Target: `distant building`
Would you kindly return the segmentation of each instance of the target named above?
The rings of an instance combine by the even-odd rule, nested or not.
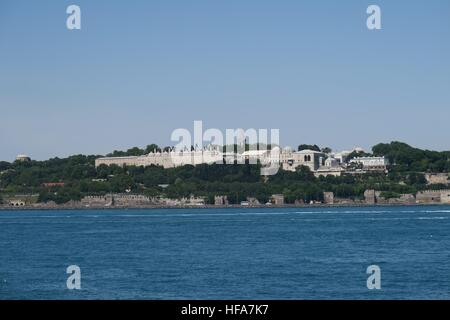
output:
[[[387,159],[383,156],[384,157],[357,157],[350,160],[350,163],[362,164],[364,170],[375,171],[385,171],[387,168],[388,164],[389,164]]]
[[[348,161],[348,156],[354,152],[359,153],[363,153],[365,152],[363,148],[357,147],[356,147],[350,151],[346,150],[339,152],[334,154],[334,158],[336,159],[342,164]]]
[[[334,193],[332,192],[323,192],[324,202],[326,204],[334,204]]]
[[[14,195],[5,195],[3,198],[3,203],[13,207],[19,207],[31,205],[35,204],[38,200],[39,195],[35,194],[16,194]]]
[[[172,168],[187,165],[197,165],[206,163],[209,164],[223,162],[223,154],[216,149],[210,147],[208,148],[198,149],[193,151],[189,150],[173,150],[166,152],[152,152],[146,155],[140,156],[112,157],[106,157],[95,159],[95,166],[105,165],[110,166],[110,165],[125,166],[149,166],[153,165],[157,166],[161,166],[165,168]]]
[[[65,183],[63,182],[46,182],[48,183],[43,183],[42,185],[47,188],[54,187],[64,187],[65,185]]]
[[[25,155],[17,155],[16,157],[16,161],[23,162],[27,162],[31,161],[31,158],[29,156]]]
[[[227,200],[227,196],[215,196],[214,199],[214,204],[218,206],[228,205],[229,203],[228,198]]]
[[[270,156],[270,150],[249,150],[242,153],[241,158],[245,160],[246,161],[253,161],[255,162],[259,160],[269,158]]]
[[[15,207],[21,207],[26,205],[25,201],[16,199],[14,199],[9,201],[9,205]]]
[[[333,157],[329,157],[323,161],[323,165],[321,165],[315,172],[314,170],[314,174],[316,177],[325,176],[334,176],[336,177],[341,176],[344,171],[344,170],[341,166],[339,160]]]
[[[331,168],[338,168],[340,165],[340,161],[334,158],[330,157],[326,159],[324,163],[324,167]]]
[[[450,178],[448,173],[426,173],[425,176],[426,181],[427,179],[427,184],[450,184]]]
[[[344,169],[340,167],[334,168],[321,167],[313,173],[315,177],[326,176],[333,176],[337,177],[342,176],[345,170]]]
[[[281,154],[282,169],[289,171],[296,171],[296,168],[302,166],[306,166],[313,172],[319,169],[320,166],[322,165],[321,160],[326,158],[324,153],[312,150],[303,150],[296,152],[286,152]]]
[[[261,162],[265,166],[275,163],[279,163],[283,170],[295,171],[300,166],[308,166],[312,172],[316,171],[320,166],[323,166],[326,158],[324,153],[311,150],[303,150],[298,152],[294,152],[290,149],[286,148],[280,153],[276,151],[274,152],[267,150],[249,150],[242,153],[225,153],[221,152],[220,148],[210,146],[203,148],[199,148],[195,150],[172,150],[165,152],[152,152],[146,155],[140,156],[112,157],[103,157],[95,160],[95,166],[105,165],[130,166],[149,166],[154,165],[166,168],[172,168],[187,165],[212,164],[215,163],[231,163],[235,161],[242,164],[246,161],[253,161],[253,163]]]
[[[365,202],[367,204],[368,204],[372,205],[376,203],[376,195],[375,190],[367,190],[364,192]]]
[[[439,203],[450,204],[450,190],[423,190],[425,191],[421,191],[416,194],[416,202],[425,204],[428,203]]]
[[[250,205],[255,206],[256,204],[256,206],[260,205],[260,203],[258,199],[254,197],[247,197],[247,201]]]
[[[450,204],[450,190],[442,190],[441,193],[441,203],[448,204]]]
[[[326,156],[325,153],[313,150],[308,150],[294,151],[289,148],[285,148],[280,152],[278,147],[272,150],[248,150],[241,153],[231,152],[222,152],[221,148],[217,146],[209,146],[201,148],[178,150],[172,150],[161,152],[152,152],[146,155],[140,156],[112,157],[103,157],[95,160],[95,167],[103,165],[132,166],[161,166],[165,168],[172,168],[187,165],[235,163],[244,163],[247,161],[254,163],[260,162],[263,167],[273,167],[273,164],[278,164],[282,170],[291,171],[295,172],[299,167],[304,166],[309,168],[317,177],[330,175],[335,176],[340,176],[347,171],[345,169],[346,158],[350,151],[344,151],[338,154]],[[359,157],[351,160],[352,163],[360,164],[358,170],[350,170],[350,173],[370,171],[385,171],[389,162],[383,157]],[[356,148],[351,152],[363,152],[362,148]]]
[[[416,195],[416,199],[417,203],[440,203],[441,199],[441,194],[439,190],[426,190],[424,191],[419,191]]]
[[[283,205],[284,203],[284,195],[282,194],[276,194],[272,195],[271,199],[273,203],[273,204],[278,205]]]

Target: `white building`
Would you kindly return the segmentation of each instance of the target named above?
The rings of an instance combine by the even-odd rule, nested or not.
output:
[[[282,170],[292,171],[296,171],[296,167],[303,166],[309,167],[310,170],[314,172],[321,166],[321,162],[325,157],[324,153],[312,150],[304,150],[296,152],[283,152],[280,159],[282,166]]]
[[[179,150],[181,151],[157,152],[152,152],[146,155],[140,156],[112,157],[106,157],[95,159],[95,166],[105,165],[130,166],[150,166],[152,165],[161,166],[165,168],[172,168],[187,165],[197,165],[205,163],[211,164],[217,162],[223,162],[223,155],[220,151],[208,149],[201,149],[203,150],[187,151]]]
[[[348,156],[352,153],[354,152],[361,153],[365,152],[363,148],[357,147],[356,147],[351,150],[346,150],[336,153],[333,155],[335,159],[336,159],[342,164],[346,162],[347,162]]]
[[[248,161],[255,163],[260,162],[264,165],[269,165],[272,163],[279,163],[284,170],[295,171],[298,166],[305,166],[309,167],[311,171],[315,171],[323,164],[322,162],[325,157],[324,153],[311,150],[303,150],[298,152],[294,152],[290,149],[286,148],[280,153],[278,148],[273,149],[276,151],[262,150],[251,150],[240,153],[223,153],[217,149],[205,148],[201,150],[185,151],[153,152],[143,156],[109,157],[98,158],[95,162],[96,167],[101,165],[136,166],[147,166],[154,165],[161,166],[165,168],[171,168],[186,165],[191,165],[219,163],[232,163],[237,160],[239,164]]]
[[[361,164],[365,170],[382,170],[382,171],[386,170],[386,169],[389,164],[387,159],[383,156],[384,157],[357,157],[350,160],[350,164],[351,163]]]
[[[165,168],[172,168],[187,165],[212,164],[217,163],[221,164],[234,162],[243,163],[247,162],[254,163],[260,162],[264,166],[269,166],[273,164],[279,164],[282,170],[291,171],[295,172],[298,167],[303,166],[307,167],[318,176],[325,176],[329,175],[340,176],[345,171],[342,165],[344,158],[327,157],[324,153],[312,150],[293,151],[289,148],[284,148],[280,153],[277,147],[273,151],[265,150],[251,150],[240,153],[223,153],[220,148],[206,147],[202,149],[190,150],[173,150],[166,152],[152,152],[146,155],[141,156],[111,157],[98,158],[95,162],[96,167],[101,165],[136,166],[148,166],[152,165],[161,166]],[[350,163],[354,163],[361,164],[363,170],[372,171],[385,171],[389,162],[383,157],[358,157],[351,160]],[[341,156],[345,157],[346,152],[342,152]],[[354,151],[360,151],[355,148]]]
[[[30,157],[26,155],[21,154],[16,156],[16,161],[25,162],[31,161],[31,158]]]
[[[340,165],[340,161],[334,158],[330,157],[325,160],[324,166],[328,168],[338,168]]]

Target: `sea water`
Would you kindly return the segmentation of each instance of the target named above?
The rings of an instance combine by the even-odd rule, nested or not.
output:
[[[400,206],[396,207],[264,208],[200,209],[151,209],[0,211],[0,299],[450,299],[450,206]],[[367,284],[367,268],[373,264],[380,268],[381,289],[369,290]],[[67,281],[71,274],[66,273],[68,266],[79,266],[81,289],[68,290]]]

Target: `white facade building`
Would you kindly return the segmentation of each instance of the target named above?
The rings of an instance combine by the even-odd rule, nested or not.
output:
[[[324,153],[312,150],[304,150],[296,152],[283,152],[281,155],[280,161],[282,165],[282,170],[292,171],[296,171],[296,168],[300,166],[304,166],[308,167],[313,172],[317,170],[321,165],[321,160],[325,158],[325,154]]]
[[[318,176],[324,176],[328,175],[341,176],[346,170],[340,158],[332,157],[327,158],[324,153],[312,150],[293,151],[289,148],[284,148],[280,153],[277,147],[273,151],[265,150],[251,150],[240,153],[222,153],[220,148],[207,147],[202,149],[178,151],[174,150],[166,152],[152,152],[146,155],[140,156],[114,157],[109,157],[99,158],[95,160],[95,166],[105,165],[130,166],[161,166],[165,168],[172,168],[187,165],[212,164],[216,163],[220,164],[237,162],[242,163],[248,162],[253,164],[259,162],[264,166],[270,166],[274,164],[279,164],[282,170],[291,171],[295,172],[298,167],[303,166],[307,167]],[[361,164],[363,170],[372,171],[383,171],[387,169],[388,163],[386,157],[358,157],[351,160],[350,163],[354,163]]]
[[[95,159],[95,166],[105,165],[130,166],[149,166],[153,165],[157,166],[161,166],[165,168],[172,168],[187,165],[197,165],[205,163],[210,164],[223,161],[223,153],[216,150],[197,150],[193,151],[180,151],[158,152],[152,152],[146,155],[140,156],[112,157],[106,157]]]
[[[95,166],[105,165],[130,166],[146,166],[155,165],[170,168],[187,165],[191,165],[219,163],[233,163],[234,160],[241,164],[247,161],[254,163],[260,162],[264,165],[269,165],[273,163],[279,163],[284,170],[295,171],[298,166],[305,166],[309,167],[311,171],[315,171],[322,165],[321,161],[325,159],[325,155],[321,152],[310,150],[306,150],[295,152],[289,149],[285,149],[280,153],[277,147],[276,151],[262,150],[252,150],[241,153],[222,153],[221,151],[206,148],[202,150],[186,151],[152,152],[147,155],[141,156],[111,157],[105,157],[96,159]]]
[[[363,167],[363,169],[370,170],[386,170],[386,169],[389,164],[387,159],[383,156],[384,157],[359,157],[351,159],[350,162],[351,163],[361,164]]]
[[[31,158],[30,157],[26,155],[21,154],[16,156],[16,161],[25,162],[31,161]]]

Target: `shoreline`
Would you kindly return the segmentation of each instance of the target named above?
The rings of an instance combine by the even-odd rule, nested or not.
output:
[[[402,207],[425,206],[450,206],[450,204],[442,203],[425,203],[403,204],[392,204],[388,203],[370,204],[358,203],[360,204],[308,204],[300,205],[296,204],[274,205],[251,205],[247,206],[237,205],[186,205],[172,206],[158,205],[126,206],[112,206],[108,207],[102,206],[66,206],[62,205],[56,206],[24,206],[20,207],[6,206],[0,206],[0,211],[28,211],[51,210],[77,210],[81,211],[88,210],[118,210],[167,209],[249,209],[292,208],[344,208],[346,207],[351,208],[384,207]]]

